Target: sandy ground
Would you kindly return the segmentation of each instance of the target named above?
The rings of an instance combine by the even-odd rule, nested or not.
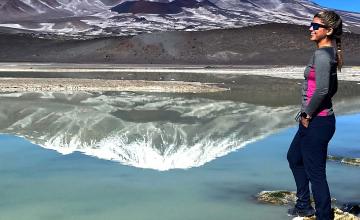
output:
[[[215,85],[195,82],[162,81],[129,80],[112,80],[90,79],[57,78],[0,78],[0,92],[32,92],[45,91],[50,92],[73,91],[88,91],[92,92],[97,91],[128,91],[137,92],[141,91],[150,92],[159,92],[182,93],[204,93],[226,91],[227,89]]]

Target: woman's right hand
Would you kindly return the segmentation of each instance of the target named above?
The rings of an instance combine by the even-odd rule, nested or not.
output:
[[[302,125],[306,128],[308,128],[310,120],[309,118],[301,117],[300,121]]]

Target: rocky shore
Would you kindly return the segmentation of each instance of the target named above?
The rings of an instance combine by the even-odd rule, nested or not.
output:
[[[296,193],[290,191],[282,190],[280,191],[263,191],[259,193],[256,195],[257,201],[264,204],[279,205],[287,205],[292,206],[295,204],[296,200]],[[335,216],[334,220],[359,220],[360,218],[355,215],[359,215],[358,211],[360,207],[360,203],[358,204],[353,203],[350,208],[348,204],[344,204],[341,209],[337,207],[333,209]],[[294,220],[316,220],[315,216],[311,216],[313,217],[296,217],[292,219]],[[332,198],[333,203],[336,203],[336,199]],[[354,212],[350,213],[346,211]]]

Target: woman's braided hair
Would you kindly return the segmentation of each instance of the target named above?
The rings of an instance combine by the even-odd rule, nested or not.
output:
[[[340,16],[335,12],[333,11],[323,10],[313,16],[322,20],[323,23],[327,26],[333,29],[332,35],[328,36],[332,39],[335,39],[336,43],[337,51],[336,55],[337,59],[337,67],[340,72],[344,62],[343,60],[343,56],[341,40],[342,32],[342,20]]]

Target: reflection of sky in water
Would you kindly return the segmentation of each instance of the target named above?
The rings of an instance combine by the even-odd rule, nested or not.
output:
[[[335,134],[336,142],[331,145],[329,149],[329,154],[340,156],[351,157],[356,158],[360,158],[360,138],[358,130],[360,126],[360,113],[355,115],[349,115],[351,116],[337,118],[337,125]],[[359,135],[355,135],[356,132]]]
[[[262,190],[276,190],[281,189],[294,190],[295,186],[286,159],[286,151],[297,128],[293,127],[248,145],[244,148],[217,159],[200,167],[184,170],[177,169],[164,172],[121,165],[117,163],[105,160],[101,160],[78,153],[62,155],[54,151],[38,148],[24,139],[8,135],[0,135],[0,219],[30,220],[35,219],[111,219],[147,220],[170,219],[210,220],[227,219],[264,219],[265,215],[267,220],[289,219],[286,214],[287,207],[260,205],[253,202],[253,195]],[[339,202],[348,201],[358,201],[360,197],[358,186],[360,178],[359,168],[340,164],[335,162],[328,162],[328,177],[332,194]],[[360,114],[337,117],[337,131],[330,145],[330,149],[334,149],[346,142],[346,146],[354,146],[351,150],[358,149],[358,141]],[[348,149],[340,149],[339,153],[346,154]]]

